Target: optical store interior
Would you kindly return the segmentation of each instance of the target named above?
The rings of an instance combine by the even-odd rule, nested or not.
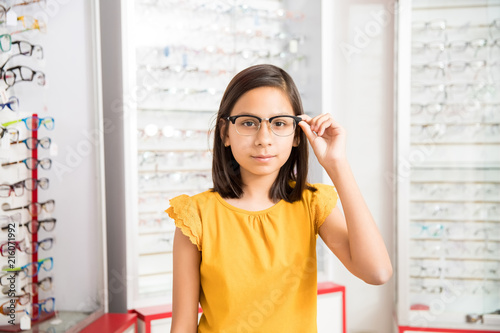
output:
[[[174,222],[165,211],[171,199],[181,194],[194,195],[212,188],[213,128],[221,99],[229,82],[240,71],[256,64],[273,64],[291,75],[300,93],[305,113],[313,117],[327,112],[347,131],[346,158],[387,248],[394,272],[390,280],[382,285],[369,285],[349,272],[321,239],[317,238],[317,333],[500,332],[500,0],[321,0],[0,0],[0,263],[0,332],[170,332],[172,320]],[[309,148],[308,183],[332,183]],[[258,322],[266,314],[264,309],[251,319]],[[242,331],[268,333],[255,329]]]

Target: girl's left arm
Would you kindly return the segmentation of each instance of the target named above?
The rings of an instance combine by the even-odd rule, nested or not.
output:
[[[326,219],[319,229],[319,234],[325,243],[350,272],[367,283],[376,285],[386,283],[392,275],[392,267],[386,247],[378,229],[358,187],[346,158],[345,150],[346,132],[328,113],[312,118],[306,115],[300,115],[304,121],[299,122],[299,126],[303,129],[320,163],[326,171],[334,184],[342,204],[344,215],[337,206]]]

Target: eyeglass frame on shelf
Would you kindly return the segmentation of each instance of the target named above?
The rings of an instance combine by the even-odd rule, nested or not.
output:
[[[19,212],[10,216],[4,215],[0,216],[1,217],[6,217],[14,223],[18,221],[20,227],[26,227],[30,234],[37,233],[42,227],[46,231],[50,232],[50,231],[54,230],[57,220],[54,218],[47,218],[43,220],[31,220],[24,223],[20,223],[21,219],[21,213]],[[4,231],[8,231],[13,228],[8,224],[1,227],[0,226],[0,230]],[[37,225],[33,233],[33,224]],[[16,221],[11,217],[16,216]],[[48,224],[52,227],[47,227]]]
[[[10,143],[11,145],[23,143],[25,144],[27,149],[32,150],[36,149],[39,146],[44,149],[46,149],[50,148],[51,144],[51,139],[48,137],[44,137],[40,139],[37,139],[32,137],[28,137],[27,139],[14,141]],[[36,140],[36,144],[35,145],[31,144],[34,140]],[[29,145],[28,142],[30,142],[30,143]]]
[[[16,182],[18,183],[10,184],[0,184],[0,198],[8,198],[10,197],[13,192],[15,197],[23,196],[25,187],[24,184],[20,184],[20,182]],[[8,193],[7,195],[3,195],[3,192],[7,190],[8,187]]]
[[[10,211],[23,209],[27,209],[29,214],[32,216],[37,216],[44,210],[48,213],[50,213],[54,211],[55,207],[55,200],[51,199],[44,202],[32,202],[24,206],[17,207],[11,208],[7,208],[2,205],[2,210],[6,211]],[[49,205],[53,205],[53,207],[49,209],[46,207]],[[38,211],[33,211],[32,207],[36,207]]]
[[[2,167],[17,164],[24,163],[27,169],[30,170],[34,170],[38,168],[39,165],[43,170],[48,170],[50,169],[52,164],[52,160],[49,158],[37,159],[30,157],[27,158],[19,161],[3,163],[1,165]],[[31,163],[35,163],[34,167],[31,166]],[[29,160],[30,164],[27,164]]]
[[[36,312],[37,312],[36,316],[32,316],[32,314],[30,314],[28,310],[25,310],[25,311],[29,317],[33,320],[37,320],[40,316],[41,312],[47,313],[51,313],[55,311],[55,299],[54,297],[50,297],[39,301],[39,303],[33,303],[31,304],[32,308],[38,307]],[[52,301],[52,307],[50,311],[47,311],[45,307],[48,301]]]
[[[4,136],[6,132],[7,133],[14,136],[15,137],[15,141],[17,141],[19,137],[19,130],[15,128],[8,128],[1,126],[0,127],[0,138],[1,140]]]
[[[0,103],[0,111],[4,110],[5,108],[6,107],[12,111],[14,112],[17,111],[17,107],[19,106],[19,100],[18,98],[14,96],[10,96],[8,101],[5,103]],[[13,107],[14,106],[16,107]]]
[[[0,75],[3,79],[7,87],[5,90],[9,89],[19,82],[33,82],[35,78],[38,74],[38,80],[37,84],[43,87],[46,83],[45,78],[45,74],[40,71],[36,71],[27,66],[19,65],[5,70],[2,69],[0,72]],[[25,78],[23,74],[23,69],[31,72],[28,77]],[[20,80],[17,80],[18,75],[13,70],[19,70],[19,74]],[[14,81],[10,81],[12,76]]]
[[[19,119],[0,124],[5,127],[21,122],[24,122],[27,129],[31,131],[37,131],[41,126],[42,124],[48,130],[53,130],[55,126],[55,121],[53,117],[43,117],[45,118],[31,116],[21,119]],[[37,123],[36,128],[31,128],[32,125],[28,125],[28,121],[33,122],[33,120],[38,120],[38,125]],[[49,125],[48,127],[47,123],[51,124],[51,126]]]
[[[40,271],[42,268],[47,272],[52,270],[54,265],[53,262],[53,257],[48,257],[46,258],[40,259],[36,262],[31,262],[23,266],[11,268],[10,267],[6,268],[3,268],[2,271],[13,273],[14,272],[18,272],[20,277],[21,278],[25,278],[21,277],[21,273],[24,273],[25,277],[33,277],[37,276]],[[27,270],[31,267],[37,268],[32,273],[28,274]],[[44,267],[45,262],[46,263],[50,263],[50,267],[48,268]]]

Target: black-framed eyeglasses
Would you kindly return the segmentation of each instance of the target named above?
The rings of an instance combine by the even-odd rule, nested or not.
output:
[[[38,202],[33,202],[23,206],[11,208],[9,204],[5,202],[2,206],[2,210],[6,211],[10,211],[23,209],[27,209],[30,215],[33,216],[37,216],[41,213],[42,209],[49,213],[50,213],[54,210],[55,206],[55,200],[48,200],[45,202],[40,203]]]
[[[18,53],[13,55],[9,57],[9,60],[13,57],[18,55],[31,56],[35,55],[37,59],[43,59],[44,55],[43,51],[43,47],[41,45],[33,44],[30,43],[26,41],[21,40],[11,41],[11,48],[14,48],[14,46],[17,46]]]
[[[6,107],[12,111],[17,111],[19,105],[19,101],[17,97],[13,96],[12,95],[6,103],[0,103],[0,110],[4,110]]]
[[[275,135],[283,137],[292,135],[295,131],[298,122],[302,121],[301,117],[290,115],[281,115],[268,118],[262,118],[252,115],[237,115],[224,118],[236,126],[235,127],[238,134],[245,136],[250,136],[256,134],[260,129],[262,121],[266,120],[270,123],[271,130]]]
[[[22,82],[31,82],[37,77],[36,83],[41,86],[45,85],[45,74],[40,71],[36,71],[26,66],[15,66],[1,72],[2,78],[3,76],[4,81],[8,87],[5,89],[7,90],[11,87],[17,83]]]
[[[56,219],[54,218],[46,218],[48,219],[40,220],[32,220],[25,223],[19,226],[23,226],[27,228],[29,233],[32,234],[37,233],[40,229],[41,228],[46,231],[52,231],[54,228],[56,223]]]
[[[29,234],[33,234],[38,232],[41,227],[46,231],[51,231],[54,229],[56,222],[56,218],[48,218],[43,220],[31,220],[20,225],[20,227],[27,227]],[[5,232],[12,228],[12,223],[10,226],[4,224],[10,221],[19,223],[21,220],[21,213],[17,213],[11,216],[0,216],[0,222],[4,222],[2,224],[1,230]],[[2,221],[4,217],[7,218],[5,221]]]
[[[31,137],[29,137],[23,140],[11,142],[11,145],[24,143],[28,149],[32,150],[38,148],[38,146],[42,147],[42,148],[46,149],[50,148],[51,143],[51,139],[48,137],[44,137],[40,139],[38,139]]]
[[[17,164],[24,163],[28,170],[35,170],[39,165],[42,169],[47,170],[51,168],[52,160],[48,158],[45,158],[40,160],[30,157],[23,160],[13,162],[3,163],[2,162],[1,166],[7,166]]]

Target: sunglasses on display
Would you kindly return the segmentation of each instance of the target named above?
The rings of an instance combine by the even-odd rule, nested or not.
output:
[[[14,124],[21,122],[24,122],[25,125],[28,130],[34,131],[38,130],[41,126],[42,125],[48,130],[53,130],[54,128],[54,118],[52,117],[48,117],[42,118],[36,117],[30,116],[32,117],[28,117],[8,122],[2,124],[2,126],[7,127]],[[18,140],[13,140],[16,141]]]

